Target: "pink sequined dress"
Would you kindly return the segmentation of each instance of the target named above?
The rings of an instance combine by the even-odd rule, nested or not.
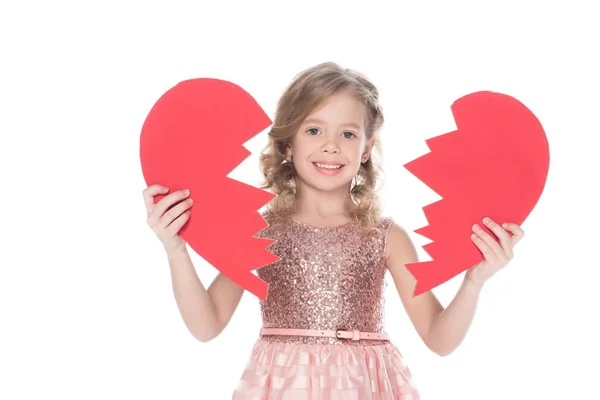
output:
[[[281,259],[258,270],[258,275],[270,285],[267,298],[261,305],[263,328],[334,330],[358,330],[364,332],[384,332],[384,304],[386,266],[384,257],[388,232],[392,222],[391,218],[382,218],[380,225],[382,235],[365,236],[353,222],[335,227],[316,227],[292,220],[264,217],[270,225],[256,236],[277,240],[268,248]],[[416,400],[420,398],[416,386],[412,383],[410,371],[397,347],[390,340],[348,340],[325,337],[259,335],[233,396],[233,400]]]

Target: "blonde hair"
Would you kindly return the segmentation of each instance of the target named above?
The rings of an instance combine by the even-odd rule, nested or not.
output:
[[[381,150],[379,138],[379,131],[384,122],[383,111],[379,101],[379,91],[364,75],[333,62],[324,62],[303,71],[296,76],[283,93],[277,104],[274,120],[269,132],[269,142],[260,155],[260,168],[265,180],[260,188],[269,190],[277,196],[267,205],[266,215],[273,215],[281,217],[289,217],[295,210],[296,171],[292,163],[286,163],[286,148],[304,120],[318,107],[332,95],[341,92],[348,92],[353,95],[365,105],[367,113],[365,130],[367,141],[373,139],[373,145],[369,159],[361,166],[349,193],[352,203],[346,210],[349,216],[358,223],[366,231],[379,231],[378,226],[381,211],[377,193],[377,186],[380,168],[374,160],[373,155],[381,160]]]

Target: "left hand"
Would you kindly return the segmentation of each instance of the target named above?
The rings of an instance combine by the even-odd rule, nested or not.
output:
[[[507,265],[513,257],[513,248],[524,236],[524,232],[519,225],[511,223],[505,223],[501,226],[497,223],[488,218],[484,218],[483,222],[487,228],[495,234],[499,240],[499,242],[485,231],[476,223],[473,228],[472,240],[483,254],[485,259],[469,269],[465,278],[476,284],[482,284]],[[509,234],[509,232],[513,234],[512,238]]]

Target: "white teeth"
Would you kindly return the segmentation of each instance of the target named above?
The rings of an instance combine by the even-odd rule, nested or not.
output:
[[[315,165],[321,168],[330,169],[337,169],[341,168],[341,165],[327,165],[325,164],[315,163]]]

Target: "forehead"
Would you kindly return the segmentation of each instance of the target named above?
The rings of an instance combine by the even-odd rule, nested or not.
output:
[[[331,96],[319,107],[307,116],[302,125],[311,124],[315,124],[331,126],[343,126],[352,127],[356,129],[363,129],[366,117],[366,108],[363,103],[351,95],[344,93],[339,93]]]

